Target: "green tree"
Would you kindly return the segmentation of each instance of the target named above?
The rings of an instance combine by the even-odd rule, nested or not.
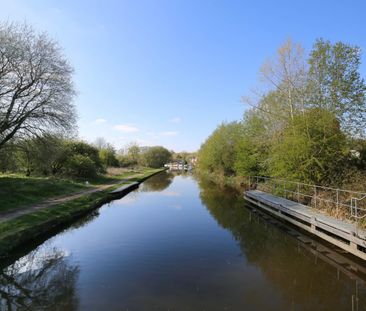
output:
[[[17,146],[19,157],[19,161],[18,163],[20,172],[26,170],[26,175],[30,176],[32,174],[49,176],[47,175],[56,175],[62,172],[59,163],[60,159],[64,157],[67,149],[66,143],[64,139],[55,135],[46,134],[41,136],[18,141],[16,146]]]
[[[0,170],[2,173],[11,172],[15,172],[19,171],[19,154],[17,146],[14,142],[10,142],[0,149]]]
[[[293,127],[289,126],[284,130],[281,140],[272,146],[269,159],[269,166],[271,175],[283,177],[288,179],[299,180],[312,183],[325,184],[335,183],[341,180],[344,169],[344,163],[348,154],[348,150],[346,141],[346,137],[341,131],[339,122],[333,113],[319,108],[314,108],[307,111],[304,115],[295,116]]]
[[[172,156],[170,151],[165,148],[161,146],[156,146],[152,147],[149,147],[142,155],[142,160],[143,164],[149,167],[155,168],[159,168],[161,167],[165,164],[170,161],[171,157]]]
[[[260,114],[254,111],[249,111],[244,115],[242,138],[238,141],[237,152],[235,163],[235,170],[237,175],[249,176],[262,175],[267,175],[267,162],[269,145],[268,130],[264,121]]]
[[[113,146],[112,145],[107,143],[103,148],[99,150],[99,155],[101,162],[102,163],[104,167],[115,167],[119,166],[119,162],[116,157],[116,152]]]
[[[310,107],[317,107],[331,111],[337,116],[341,123],[342,128],[352,134],[364,134],[364,130],[366,125],[366,86],[364,81],[360,75],[360,48],[340,42],[333,44],[320,38],[314,45],[313,49],[310,54],[309,63],[310,67],[309,71],[308,94],[308,98],[307,102]]]
[[[235,171],[234,167],[236,160],[238,143],[242,135],[242,124],[239,122],[232,122],[230,123],[223,123],[212,133],[202,145],[198,153],[198,168],[203,171],[214,172],[224,175],[233,175]]]
[[[140,162],[141,158],[141,149],[137,143],[133,142],[131,142],[131,143],[127,145],[126,150],[127,162],[131,163],[129,165],[131,166],[136,165]]]

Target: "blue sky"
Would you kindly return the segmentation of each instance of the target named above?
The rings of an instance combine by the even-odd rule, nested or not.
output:
[[[40,30],[45,30],[61,44],[67,57],[75,68],[75,83],[79,94],[75,100],[79,117],[79,136],[92,142],[101,135],[118,148],[133,140],[142,145],[163,145],[176,151],[195,151],[220,122],[240,119],[246,107],[239,101],[241,96],[250,94],[250,89],[257,85],[259,66],[289,37],[302,44],[308,52],[315,39],[321,37],[334,41],[339,40],[360,46],[364,52],[363,59],[365,63],[366,37],[366,1],[259,1],[244,1],[155,0],[105,1],[0,0],[0,19],[10,21],[27,21]],[[361,70],[364,78],[366,75],[366,66],[363,62]]]

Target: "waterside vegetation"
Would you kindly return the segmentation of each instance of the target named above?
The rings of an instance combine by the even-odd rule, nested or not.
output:
[[[248,176],[270,176],[308,183],[338,187],[348,187],[354,190],[364,190],[366,183],[366,142],[365,138],[366,118],[366,85],[359,72],[361,57],[360,48],[340,42],[334,43],[320,39],[315,42],[311,52],[305,57],[304,51],[300,44],[296,44],[289,40],[279,48],[275,57],[264,64],[260,71],[261,80],[264,84],[260,91],[255,91],[255,96],[243,98],[243,102],[251,107],[245,111],[243,120],[220,124],[201,146],[198,155],[198,170],[202,173],[215,176],[217,180],[234,180],[239,184]]]
[[[315,42],[311,52],[305,57],[303,48],[289,40],[279,48],[275,57],[264,64],[260,71],[261,81],[265,84],[251,97],[243,97],[243,102],[249,105],[241,121],[220,124],[202,145],[198,153],[198,172],[218,183],[233,186],[241,190],[254,188],[280,196],[314,207],[320,212],[344,220],[355,222],[362,227],[366,227],[366,202],[364,193],[366,193],[366,85],[359,72],[361,56],[359,47],[340,42],[334,43],[320,39]],[[254,176],[265,176],[273,179],[259,178],[260,184],[252,183]],[[361,192],[356,194],[338,189],[346,189]],[[358,211],[353,210],[356,203]]]

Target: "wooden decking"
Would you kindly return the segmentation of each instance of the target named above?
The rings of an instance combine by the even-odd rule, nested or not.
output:
[[[366,232],[357,228],[356,224],[347,223],[331,217],[323,215],[304,205],[257,190],[245,191],[245,198],[250,202],[281,219],[293,224],[300,228],[313,234],[366,261]]]

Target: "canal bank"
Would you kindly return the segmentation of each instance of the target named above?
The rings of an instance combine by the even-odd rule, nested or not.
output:
[[[0,223],[0,257],[6,257],[9,253],[25,243],[29,242],[40,237],[50,231],[69,224],[105,204],[122,197],[138,187],[140,183],[157,174],[166,170],[164,169],[151,170],[138,177],[124,180],[100,191],[87,194],[76,199],[47,208],[46,208]]]

